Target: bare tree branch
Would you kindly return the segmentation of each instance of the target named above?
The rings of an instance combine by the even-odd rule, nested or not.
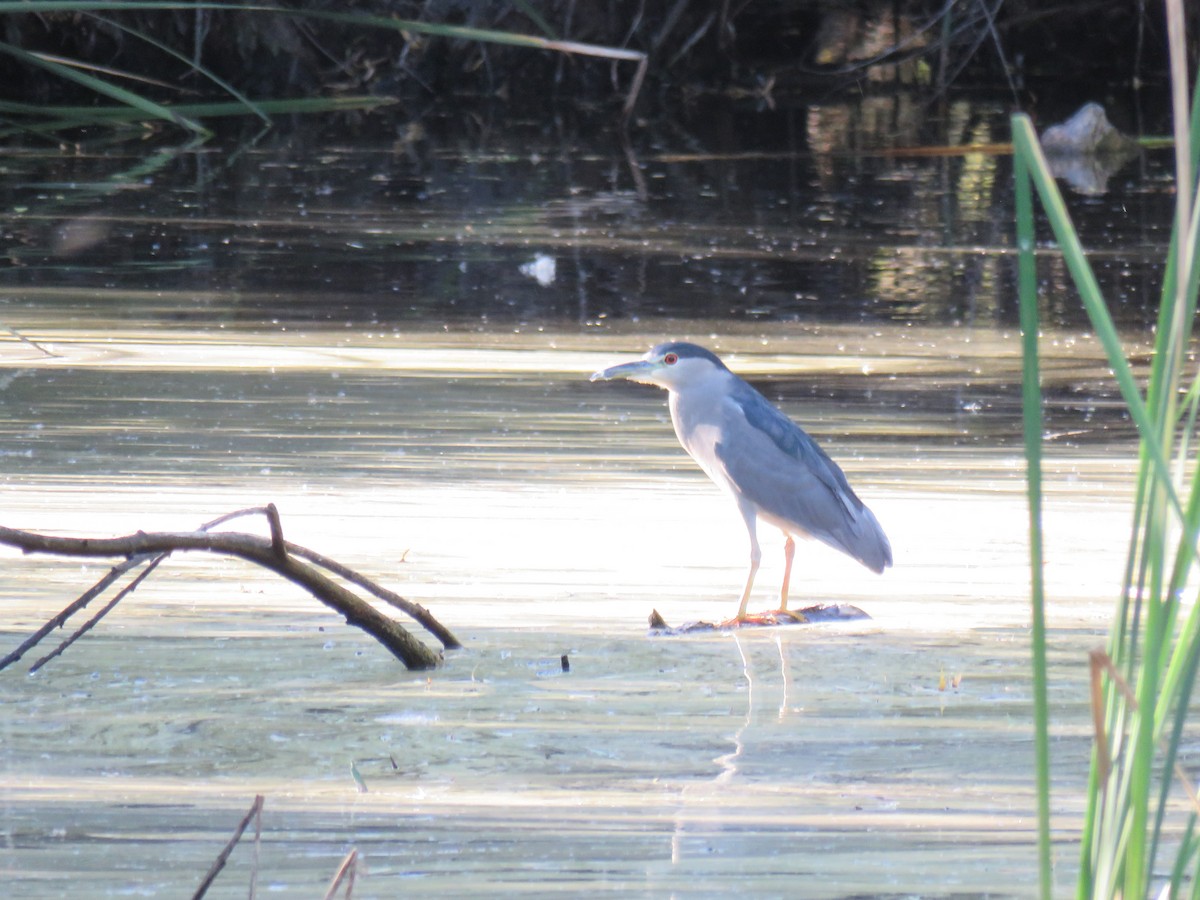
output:
[[[0,661],[0,670],[21,658],[23,654],[133,567],[153,559],[151,569],[166,555],[176,551],[205,551],[238,557],[262,566],[308,590],[314,597],[343,615],[348,624],[361,628],[385,646],[410,669],[436,668],[442,656],[426,646],[398,623],[319,570],[317,565],[359,586],[412,616],[450,649],[462,646],[455,637],[420,605],[409,602],[362,575],[326,557],[284,540],[278,512],[274,506],[243,510],[223,516],[193,532],[142,532],[115,538],[78,538],[51,536],[0,526],[0,542],[26,552],[89,557],[126,556],[126,561],[119,564],[87,592]],[[249,513],[265,515],[270,523],[271,538],[236,532],[209,533],[206,529]],[[85,631],[115,604],[116,599],[80,631]],[[37,663],[38,667],[71,644],[78,634],[57,651]],[[120,593],[117,600],[129,593],[145,574]]]
[[[30,669],[31,674],[36,672],[44,665],[64,652],[77,640],[90,630],[125,597],[138,587],[154,570],[161,562],[167,558],[167,554],[161,554],[150,561],[147,567],[135,577],[131,583],[125,587],[95,615],[50,653],[37,660]]]
[[[438,639],[445,649],[461,649],[462,645],[454,635],[447,629],[424,607],[419,604],[404,598],[367,577],[326,556],[288,541],[285,545],[288,553],[301,557],[355,584],[398,609],[417,621]]]

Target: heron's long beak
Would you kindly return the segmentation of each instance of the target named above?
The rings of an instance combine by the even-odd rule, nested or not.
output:
[[[645,360],[636,360],[631,362],[616,365],[593,373],[590,377],[590,381],[623,379],[637,381],[643,381],[644,377],[654,372],[657,368],[655,364]]]

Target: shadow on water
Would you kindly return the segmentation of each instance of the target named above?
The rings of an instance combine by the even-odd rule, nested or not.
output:
[[[193,889],[255,793],[267,795],[259,887],[282,896],[314,896],[352,845],[367,856],[363,896],[559,891],[654,895],[741,890],[804,896],[1022,894],[1034,873],[1024,510],[1006,158],[850,152],[837,107],[779,111],[770,151],[749,159],[716,144],[654,138],[626,153],[521,129],[457,142],[433,130],[418,144],[270,134],[253,146],[164,152],[150,161],[99,153],[10,155],[9,263],[0,308],[0,492],[5,524],[86,535],[189,528],[223,511],[269,500],[279,504],[288,536],[373,575],[430,608],[468,644],[434,674],[408,674],[375,645],[293,590],[231,561],[176,558],[84,641],[33,678],[7,670],[0,733],[0,860],[20,897],[185,893]],[[677,448],[660,393],[640,386],[588,384],[585,375],[669,335],[707,343],[822,441],[890,531],[897,565],[882,579],[815,545],[797,557],[796,595],[862,606],[871,621],[756,633],[649,639],[644,621],[654,607],[673,623],[732,614],[747,549],[739,517]],[[1041,259],[1047,311],[1048,536],[1058,773],[1067,787],[1083,785],[1087,752],[1086,651],[1099,641],[1122,560],[1134,439],[1055,256]],[[1161,160],[1150,154],[1110,180],[1110,194],[1078,199],[1077,217],[1133,347],[1146,340],[1170,198]],[[103,570],[4,552],[3,643],[13,645]],[[994,141],[996,116],[984,107],[947,120],[955,140]],[[756,605],[769,606],[782,555],[768,540]],[[242,890],[253,862],[243,846],[218,884]],[[1069,841],[1079,805],[1067,789],[1059,832]]]

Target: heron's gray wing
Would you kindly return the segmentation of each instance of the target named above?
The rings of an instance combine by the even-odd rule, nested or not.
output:
[[[845,552],[877,571],[891,563],[890,547],[877,521],[851,488],[841,468],[807,434],[747,383],[739,382],[726,407],[727,420],[715,449],[730,481],[762,510]]]
[[[855,514],[863,505],[851,488],[843,471],[810,436],[751,386],[742,381],[733,395],[733,399],[752,429],[765,435],[783,455],[811,474],[835,496],[849,514]]]

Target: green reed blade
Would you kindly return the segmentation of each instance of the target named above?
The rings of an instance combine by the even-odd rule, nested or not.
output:
[[[35,0],[24,2],[0,1],[0,13],[95,12],[143,12],[160,10],[261,12],[270,14],[307,17],[353,25],[419,33],[461,40],[476,41],[559,51],[629,61],[641,61],[646,55],[640,51],[560,40],[532,35],[489,29],[394,18],[363,13],[289,8],[250,3],[188,2],[184,0],[173,2],[142,2],[138,0]]]
[[[1066,209],[1065,204],[1047,164],[1029,117],[1023,114],[1012,116],[1014,152],[1020,154],[1024,159],[1063,255],[1126,405],[1139,431],[1147,443],[1155,475],[1159,481],[1173,510],[1177,513],[1182,512],[1180,502],[1170,478],[1170,472],[1155,425],[1151,419],[1103,297]]]
[[[63,78],[73,81],[119,102],[138,109],[151,118],[163,119],[198,134],[207,134],[208,130],[198,123],[142,96],[78,70],[22,49],[6,42],[0,42],[0,51],[31,65],[45,69]]]
[[[267,115],[307,114],[379,108],[396,102],[391,98],[365,95],[253,101],[254,107]],[[34,116],[39,113],[83,121],[128,121],[136,116],[137,111],[125,106],[46,106],[0,101],[0,112],[12,115]],[[171,104],[164,107],[183,116],[213,118],[243,115],[248,111],[242,102],[219,102]]]
[[[1190,144],[1177,149],[1179,175],[1177,191],[1178,211],[1163,288],[1163,306],[1173,303],[1182,310],[1179,341],[1190,338],[1200,284],[1200,260],[1196,251],[1196,212],[1200,207],[1200,187],[1197,183],[1196,155],[1200,145],[1200,77],[1199,73],[1190,112],[1190,126],[1185,133],[1182,123],[1177,123],[1177,140]],[[1171,771],[1176,760],[1200,663],[1200,608],[1194,605],[1175,638],[1173,651],[1166,660],[1155,717],[1156,734],[1171,726],[1162,763],[1164,771]],[[1197,540],[1200,535],[1200,470],[1192,462],[1192,494],[1175,553],[1175,563],[1168,589],[1170,618],[1163,625],[1167,634],[1176,634],[1180,598],[1197,558]],[[1178,453],[1180,478],[1184,478],[1191,436],[1194,432],[1200,400],[1200,379],[1194,379],[1182,401],[1183,413],[1180,446]],[[1164,777],[1160,786],[1151,843],[1150,860],[1154,860],[1162,836],[1172,780]],[[1179,369],[1184,366],[1181,347]],[[1182,98],[1176,97],[1177,106],[1182,105]]]
[[[100,16],[96,19],[113,28],[151,45],[160,51],[186,64],[201,76],[215,84],[239,103],[243,111],[254,115],[267,124],[271,121],[262,108],[245,96],[233,86],[210,70],[164,43],[137,29],[131,28],[116,20]],[[178,111],[178,106],[171,107]]]
[[[1031,580],[1032,624],[1031,642],[1033,673],[1034,723],[1040,896],[1045,900],[1052,897],[1050,827],[1049,726],[1044,599],[1041,453],[1043,417],[1038,348],[1039,321],[1032,193],[1032,183],[1024,157],[1018,156],[1014,163],[1018,257],[1019,309],[1023,351],[1022,378],[1022,404],[1027,475]]]

